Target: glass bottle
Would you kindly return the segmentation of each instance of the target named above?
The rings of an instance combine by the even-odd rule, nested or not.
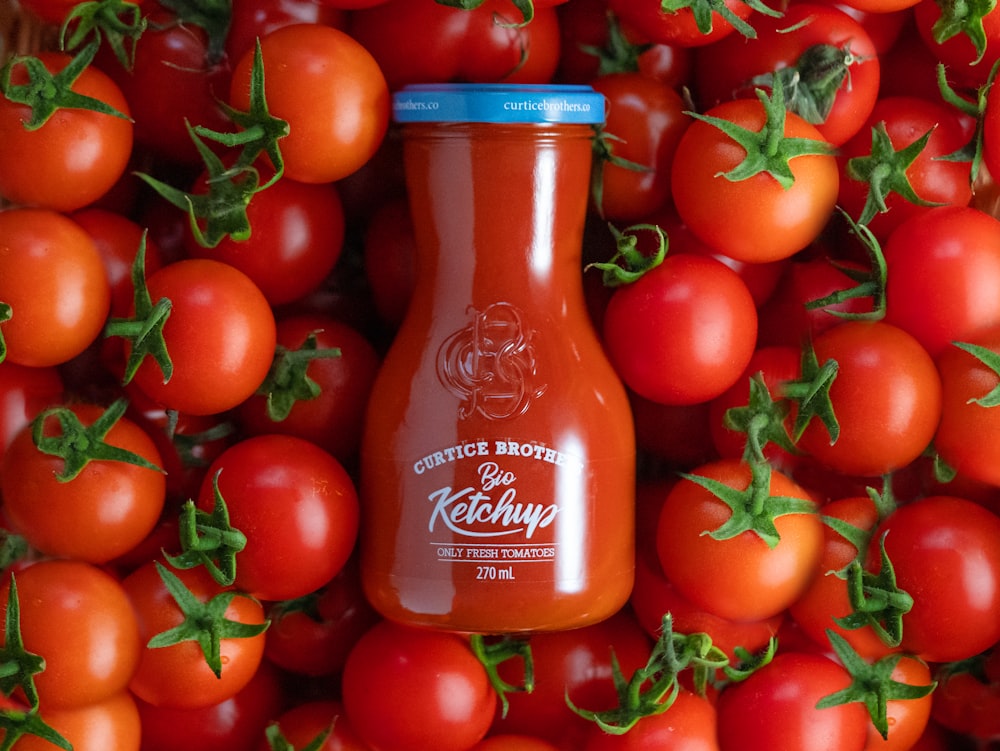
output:
[[[582,234],[587,209],[593,125],[604,121],[604,98],[588,86],[445,85],[408,86],[394,96],[394,118],[402,124],[405,173],[417,245],[416,287],[406,315],[388,351],[371,394],[361,462],[362,527],[361,550],[362,581],[369,600],[385,617],[414,625],[480,633],[508,633],[568,629],[605,619],[626,603],[633,583],[635,452],[632,417],[624,388],[606,359],[585,307],[581,275]]]

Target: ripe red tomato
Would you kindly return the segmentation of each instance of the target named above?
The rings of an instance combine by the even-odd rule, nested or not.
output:
[[[753,88],[763,84],[759,77],[773,76],[777,80],[794,71],[794,80],[784,83],[789,90],[785,105],[814,125],[827,141],[839,146],[861,129],[876,102],[880,81],[879,58],[874,43],[862,24],[834,5],[814,2],[795,2],[779,17],[759,16],[754,23],[757,34],[752,40],[733,34],[714,44],[695,49],[694,87],[702,110],[736,97],[754,97]],[[834,74],[839,72],[841,79],[834,93],[828,92]]]
[[[995,486],[1000,486],[1000,457],[997,453],[998,444],[996,438],[1000,429],[1000,411],[978,401],[990,394],[1000,383],[1000,376],[977,356],[963,348],[955,346],[945,349],[937,359],[937,367],[941,377],[943,398],[941,419],[934,437],[934,447],[940,457],[961,475]],[[994,352],[1000,351],[1000,330],[994,329],[966,343]]]
[[[747,159],[748,151],[713,123],[697,120],[690,124],[678,145],[672,168],[672,196],[678,215],[693,233],[720,253],[742,261],[762,262],[786,259],[814,242],[828,222],[838,197],[839,175],[836,160],[832,153],[808,153],[790,158],[785,162],[792,178],[791,184],[785,187],[770,172],[762,171],[743,179],[730,179],[727,175]],[[755,134],[783,134],[786,139],[809,139],[820,149],[830,146],[817,128],[792,112],[785,114],[783,124],[772,116],[770,122],[759,99],[737,99],[712,107],[703,115],[731,123]],[[726,206],[725,221],[720,221],[719,206]],[[775,112],[780,111],[773,101],[771,107]]]
[[[324,183],[341,179],[355,172],[376,153],[388,128],[389,112],[389,93],[384,76],[372,54],[348,34],[333,27],[316,24],[294,24],[273,30],[260,40],[263,60],[268,108],[271,114],[289,122],[290,134],[279,141],[286,177],[306,183]],[[234,64],[228,102],[239,111],[249,110],[250,83],[254,54],[250,49]]]
[[[654,42],[685,47],[693,47],[709,45],[735,32],[737,24],[753,21],[754,11],[750,4],[740,0],[728,0],[711,9],[709,28],[700,29],[692,4],[681,7],[675,11],[665,10],[661,0],[608,0],[608,7],[630,26],[641,31],[642,35]]]
[[[110,287],[100,255],[93,241],[80,225],[61,213],[46,209],[10,208],[0,212],[0,235],[3,239],[4,252],[0,256],[0,301],[11,307],[11,319],[0,322],[0,331],[7,348],[6,361],[34,367],[62,364],[83,352],[100,334],[110,307]]]
[[[641,396],[655,402],[674,405],[693,404],[714,398],[730,387],[741,375],[753,352],[757,323],[756,308],[747,286],[734,271],[715,259],[688,253],[667,255],[663,262],[632,283],[616,288],[604,312],[603,339],[611,362],[626,385]]]
[[[128,686],[136,697],[155,706],[190,709],[218,704],[234,696],[251,681],[263,658],[265,631],[249,636],[219,637],[219,660],[222,668],[217,676],[210,667],[200,645],[196,641],[186,640],[170,646],[158,647],[147,646],[150,639],[181,624],[186,617],[165,585],[157,566],[157,561],[149,560],[121,580],[138,620],[140,637],[145,646]],[[204,567],[171,571],[200,603],[205,604],[225,592]],[[236,593],[225,608],[221,618],[250,626],[264,623],[263,605],[251,597]],[[213,628],[202,618],[195,624],[203,629]]]
[[[845,321],[818,336],[813,345],[818,363],[835,360],[839,367],[828,393],[839,424],[839,436],[833,442],[827,428],[819,419],[812,419],[798,441],[798,447],[820,463],[844,475],[865,476],[883,475],[905,466],[920,456],[931,442],[941,416],[941,383],[934,362],[918,340],[902,329],[881,321]]]
[[[968,341],[1000,324],[1000,301],[991,291],[1000,280],[1000,220],[973,207],[938,207],[905,221],[890,236],[884,247],[887,268],[886,305],[886,321],[908,331],[934,358],[949,349],[954,341]]]
[[[602,158],[597,163],[599,187],[594,196],[597,210],[603,218],[613,222],[631,222],[652,213],[671,201],[670,178],[674,152],[689,121],[684,112],[686,105],[679,93],[668,84],[639,72],[623,72],[599,76],[590,83],[606,100],[605,144],[614,159],[626,160],[636,166],[625,166]]]
[[[271,724],[277,726],[282,736],[288,743],[288,748],[300,749],[314,748],[318,751],[369,751],[372,747],[363,742],[353,729],[341,702],[333,699],[314,699],[290,706],[274,718]],[[257,751],[270,751],[276,747],[262,738],[253,748]],[[310,746],[322,733],[328,733],[324,742],[318,746]]]
[[[555,9],[551,7],[537,7],[530,23],[520,26],[521,14],[509,0],[487,0],[473,9],[454,7],[432,0],[390,0],[352,13],[348,27],[349,33],[370,51],[384,73],[390,89],[394,91],[407,84],[458,81],[524,83],[546,83],[553,77],[559,58],[559,27]]]
[[[256,39],[280,27],[297,23],[321,24],[343,29],[347,23],[346,13],[331,0],[316,1],[312,0],[243,0],[233,4],[229,29],[226,35],[226,52],[229,60],[237,60],[244,54],[254,49]]]
[[[822,551],[822,522],[815,510],[782,514],[772,520],[780,539],[772,547],[757,533],[749,529],[727,539],[716,539],[708,534],[719,528],[734,515],[734,510],[709,490],[685,476],[668,493],[660,510],[657,549],[664,575],[684,597],[716,616],[737,621],[759,621],[779,614],[798,598],[809,584]],[[752,480],[750,467],[742,460],[724,459],[693,469],[691,475],[717,481],[736,490],[745,490]],[[777,471],[772,471],[769,490],[770,496],[798,499],[808,508],[811,502],[809,494],[788,477]]]
[[[929,662],[953,662],[975,656],[1000,640],[1000,620],[995,616],[1000,610],[1000,517],[975,502],[952,496],[928,496],[902,505],[878,526],[872,539],[885,540],[885,550],[892,562],[898,587],[913,598],[913,607],[902,616],[902,640],[900,648]],[[873,571],[880,569],[878,545],[870,549],[867,567]]]
[[[741,682],[729,684],[720,694],[717,703],[719,742],[719,751],[772,751],[776,749],[795,749],[799,751],[861,751],[866,748],[870,720],[863,704],[855,702],[818,710],[815,705],[823,697],[846,688],[851,682],[850,675],[840,664],[821,654],[800,652],[787,652],[776,655],[772,661]]]
[[[125,590],[119,580],[93,565],[80,561],[51,559],[36,562],[16,572],[16,585],[20,610],[20,629],[25,650],[45,659],[45,669],[34,678],[41,707],[55,709],[83,707],[108,700],[124,691],[136,668],[142,646],[136,618]],[[10,586],[9,576],[0,589],[0,603],[6,612]]]
[[[215,484],[227,506],[231,525],[247,536],[246,546],[238,553],[235,586],[259,599],[271,601],[292,599],[310,594],[329,582],[344,566],[355,544],[359,522],[359,504],[354,482],[344,468],[332,455],[310,442],[297,437],[272,434],[246,438],[232,445],[216,458],[206,474],[196,503],[203,510],[210,513],[215,504]]]
[[[911,751],[928,726],[936,690],[923,697],[903,700],[890,700],[886,703],[888,734],[884,739],[872,723],[868,725],[868,742],[864,751]],[[890,680],[912,686],[926,686],[933,682],[931,670],[927,663],[911,655],[903,655],[890,674]]]
[[[488,736],[470,749],[469,751],[559,751],[558,747],[540,738],[523,735],[504,734]]]
[[[621,735],[609,734],[593,724],[583,751],[646,751],[651,748],[660,751],[718,751],[719,747],[716,737],[717,713],[712,701],[682,688],[666,712],[645,717],[626,733]]]
[[[315,338],[316,350],[339,349],[339,356],[310,359],[303,375],[317,385],[318,391],[316,398],[304,398],[301,377],[287,378],[272,370],[271,377],[262,386],[261,392],[247,399],[238,409],[238,417],[243,430],[250,435],[277,433],[307,439],[328,451],[346,465],[357,459],[368,398],[381,358],[369,340],[353,327],[331,316],[316,314],[292,315],[280,318],[277,323],[277,344],[288,351],[290,358],[294,353],[305,354],[307,341],[312,334]],[[269,414],[268,400],[282,400],[290,394],[297,396],[287,415],[280,420]]]
[[[64,458],[43,451],[34,441],[33,426],[26,426],[15,438],[5,454],[0,481],[4,511],[14,529],[39,551],[52,556],[73,558],[99,564],[108,562],[128,552],[152,531],[159,519],[165,503],[165,477],[158,469],[118,460],[98,459],[91,461],[72,479],[64,481],[57,476],[70,466]],[[102,436],[105,444],[130,452],[156,468],[162,467],[160,454],[150,436],[130,418],[122,417]],[[75,404],[68,408],[83,427],[90,427],[107,412],[103,407],[89,404]],[[71,438],[71,434],[60,425],[61,418],[49,415],[42,425],[42,437]]]
[[[300,299],[317,289],[334,267],[342,252],[345,230],[345,216],[336,186],[330,183],[310,184],[282,178],[266,189],[255,194],[247,207],[247,217],[252,228],[251,237],[238,241],[227,235],[215,247],[207,248],[197,242],[192,232],[185,233],[188,256],[219,260],[238,268],[253,280],[272,306],[290,303]]]
[[[483,666],[473,653],[466,639],[454,633],[414,628],[384,620],[371,627],[358,641],[347,658],[342,677],[342,699],[347,718],[360,738],[374,748],[404,748],[410,751],[466,751],[485,736],[493,719],[497,698]],[[390,716],[384,711],[387,705],[395,708]]]
[[[208,259],[186,259],[166,265],[147,277],[147,286],[152,302],[167,297],[172,303],[171,312],[163,327],[163,335],[173,366],[172,376],[166,383],[159,365],[150,357],[146,357],[136,372],[133,383],[154,401],[167,408],[198,415],[221,413],[236,406],[253,394],[268,372],[274,355],[276,332],[272,309],[258,287],[241,271],[225,263]]]
[[[0,363],[0,460],[15,437],[24,428],[43,410],[60,402],[63,394],[63,380],[59,371],[54,367],[28,367],[6,362]]]
[[[1000,13],[990,4],[970,10],[964,10],[940,7],[934,0],[921,0],[913,4],[913,14],[917,34],[938,60],[947,67],[949,79],[963,86],[973,88],[984,84],[987,80],[992,67],[1000,57]],[[977,36],[982,47],[976,45]]]
[[[133,144],[133,125],[129,117],[129,105],[122,91],[111,78],[95,67],[87,66],[72,85],[72,92],[101,101],[121,113],[122,117],[79,107],[62,107],[38,129],[29,129],[25,124],[32,119],[30,107],[0,96],[0,195],[16,204],[43,207],[65,212],[82,208],[102,198],[121,178],[129,162]],[[67,53],[43,52],[38,57],[50,73],[59,74],[72,59]],[[13,85],[27,85],[28,79],[24,64],[16,64],[9,72]]]
[[[105,699],[81,706],[40,711],[41,718],[68,741],[74,751],[139,751],[141,734],[140,719],[133,696],[128,692],[123,690]],[[19,751],[53,751],[54,745],[36,736],[28,735],[19,739],[14,746]]]

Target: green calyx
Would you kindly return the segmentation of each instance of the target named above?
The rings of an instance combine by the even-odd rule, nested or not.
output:
[[[846,168],[847,174],[853,179],[867,183],[869,187],[861,216],[857,220],[859,224],[867,224],[878,213],[884,213],[889,210],[885,201],[889,194],[896,193],[909,202],[919,206],[937,206],[942,204],[921,199],[915,192],[906,171],[925,148],[934,128],[930,129],[912,143],[897,151],[894,147],[886,130],[885,122],[881,121],[872,127],[872,144],[869,156],[855,157],[848,160]]]
[[[672,14],[686,8],[691,10],[700,34],[710,34],[713,29],[713,15],[717,14],[725,20],[742,35],[748,38],[756,38],[757,34],[751,25],[732,10],[724,0],[661,0],[661,13]],[[781,17],[782,12],[773,9],[758,0],[744,0],[745,4],[755,11],[773,17]]]
[[[55,113],[62,109],[79,109],[92,111],[114,117],[130,120],[128,116],[101,100],[75,92],[71,87],[93,61],[99,46],[96,41],[88,44],[76,54],[62,70],[55,74],[50,73],[42,61],[38,57],[14,55],[10,57],[0,71],[0,93],[11,102],[24,105],[30,109],[31,115],[23,124],[26,130],[32,131],[43,127]],[[28,80],[22,84],[13,84],[13,70],[18,67],[23,68]]]
[[[0,301],[0,325],[12,319],[13,313],[12,307],[8,304]],[[6,340],[3,335],[3,330],[1,325],[0,328],[0,364],[6,360],[7,350]]]
[[[967,36],[978,54],[972,64],[977,64],[982,58],[987,48],[987,38],[982,19],[996,8],[996,0],[935,0],[941,14],[930,30],[933,38],[939,45],[960,34]]]
[[[236,557],[247,545],[246,535],[231,525],[227,506],[218,486],[219,470],[213,477],[214,503],[212,511],[208,512],[198,509],[193,501],[189,500],[182,506],[179,522],[179,534],[182,553],[176,556],[164,555],[173,568],[184,569],[204,566],[220,586],[232,586],[236,576]]]
[[[937,687],[935,682],[924,685],[911,685],[892,679],[892,673],[904,655],[897,652],[870,663],[863,659],[844,638],[828,628],[826,634],[833,650],[852,678],[852,683],[846,688],[824,697],[816,705],[817,710],[855,702],[862,703],[866,708],[874,726],[883,739],[888,739],[889,729],[887,706],[888,701],[902,701],[920,699],[930,694]]]
[[[269,620],[259,624],[248,624],[225,618],[225,613],[234,597],[248,597],[248,595],[232,590],[222,591],[204,603],[198,599],[174,573],[157,561],[156,568],[165,586],[184,616],[182,624],[157,634],[147,642],[147,648],[164,648],[192,640],[198,644],[209,667],[217,677],[221,677],[222,670],[221,651],[221,640],[226,639],[252,638],[264,632],[269,627]]]
[[[748,179],[762,173],[770,174],[787,191],[794,183],[795,178],[789,163],[792,158],[808,155],[832,155],[835,150],[831,144],[822,140],[785,136],[785,126],[787,114],[783,86],[775,86],[770,97],[763,89],[756,89],[756,95],[764,109],[766,120],[759,131],[749,130],[727,119],[693,112],[686,113],[697,119],[717,127],[745,150],[746,156],[742,162],[732,169],[717,174],[734,182]]]
[[[849,43],[841,47],[828,44],[817,44],[806,49],[799,57],[794,65],[784,67],[769,73],[754,77],[751,82],[758,86],[770,88],[781,88],[787,109],[815,125],[825,123],[837,96],[849,74],[850,66],[863,60],[853,54]]]
[[[969,353],[994,373],[1000,376],[1000,354],[984,346],[966,342],[953,342],[953,345]],[[1000,405],[1000,383],[983,396],[970,399],[970,402],[985,408],[994,407]]]
[[[127,399],[117,399],[90,426],[84,426],[71,408],[60,406],[44,410],[36,416],[31,425],[33,442],[40,452],[63,459],[64,467],[55,477],[61,482],[72,481],[92,461],[111,461],[120,462],[157,472],[164,471],[141,455],[104,442],[104,438],[124,414],[127,407]],[[56,421],[61,429],[57,435],[46,435],[46,425],[51,420]]]
[[[869,626],[888,647],[898,647],[902,641],[903,629],[902,618],[913,607],[913,598],[897,586],[893,565],[885,549],[884,534],[879,540],[881,563],[878,574],[874,574],[864,569],[860,557],[851,563],[847,571],[847,592],[853,613],[842,618],[836,618],[835,622],[845,629],[853,630]]]
[[[945,102],[974,120],[975,126],[973,134],[969,141],[960,148],[950,154],[938,158],[943,161],[970,162],[970,185],[975,186],[982,166],[984,135],[984,122],[988,96],[1000,67],[1000,59],[993,65],[984,83],[976,90],[974,98],[968,98],[965,92],[959,93],[947,82],[945,65],[937,64],[937,80],[939,92]]]
[[[145,269],[146,235],[144,230],[131,270],[134,314],[132,318],[111,318],[105,326],[104,337],[116,336],[128,339],[131,345],[123,376],[123,384],[129,383],[147,355],[152,357],[159,367],[163,376],[163,382],[167,383],[172,376],[173,366],[163,335],[163,326],[171,313],[172,303],[168,298],[162,298],[153,304],[146,284]]]
[[[799,453],[785,426],[785,421],[790,411],[790,403],[785,399],[774,399],[764,381],[762,372],[758,371],[749,378],[749,401],[745,406],[729,408],[723,416],[724,423],[727,428],[747,435],[743,458],[749,462],[766,462],[764,450],[766,446],[773,443],[789,453]]]
[[[340,348],[318,348],[316,332],[310,332],[299,349],[294,350],[278,345],[268,374],[256,393],[266,396],[267,414],[273,422],[280,422],[286,419],[297,402],[315,399],[321,394],[321,387],[307,375],[308,366],[315,360],[334,358],[341,356]]]
[[[602,46],[579,44],[580,51],[593,56],[598,59],[598,76],[627,72],[639,72],[639,59],[642,54],[653,47],[652,43],[637,44],[629,40],[623,31],[619,19],[614,12],[606,10],[607,26],[607,38]]]
[[[125,70],[131,70],[134,63],[136,44],[147,26],[140,5],[123,0],[90,0],[76,4],[67,15],[60,30],[60,47],[68,52],[76,49],[90,39],[99,44],[104,39]]]
[[[206,63],[210,66],[217,64],[225,57],[225,42],[228,35],[232,16],[232,0],[159,0],[159,4],[172,12],[178,23],[198,26],[204,30],[208,40],[206,52],[207,56]]]
[[[751,472],[751,479],[746,489],[739,489],[717,480],[690,473],[681,473],[681,477],[707,490],[729,507],[732,514],[719,528],[705,532],[715,540],[728,540],[747,532],[753,532],[773,550],[781,540],[775,525],[775,518],[791,514],[814,514],[816,510],[815,504],[808,499],[789,496],[771,495],[771,484],[772,470],[768,461],[748,461]]]
[[[258,39],[251,73],[250,104],[248,112],[241,112],[221,102],[222,107],[231,121],[239,127],[238,132],[226,133],[188,124],[188,132],[205,165],[207,192],[198,193],[181,190],[145,173],[137,173],[139,177],[161,197],[188,214],[191,231],[197,242],[204,247],[212,248],[228,237],[238,242],[250,238],[251,230],[247,207],[254,196],[276,182],[284,173],[284,164],[278,141],[289,134],[289,123],[271,115],[266,102],[263,60],[260,43]],[[230,149],[238,148],[239,152],[232,164],[226,164],[206,141],[211,141]],[[273,176],[261,184],[261,175],[255,164],[262,155],[267,155],[274,170]]]
[[[281,732],[279,724],[275,722],[268,725],[265,729],[265,735],[270,751],[320,751],[333,730],[333,723],[316,735],[308,744],[300,749],[296,749]]]
[[[647,272],[661,264],[666,255],[669,243],[666,235],[658,225],[648,224],[635,224],[621,231],[609,224],[609,228],[615,240],[616,252],[609,261],[589,264],[585,270],[595,268],[603,272],[602,280],[604,285],[610,287],[622,286],[636,281]],[[658,242],[652,254],[638,249],[638,232],[652,232]]]
[[[840,431],[839,422],[835,414],[829,392],[839,370],[839,364],[831,359],[820,364],[810,341],[803,345],[800,369],[800,376],[798,380],[784,382],[781,387],[781,395],[796,402],[798,406],[793,432],[793,439],[797,442],[814,417],[819,418],[826,428],[829,435],[831,445],[837,441]]]
[[[532,21],[534,17],[534,5],[533,0],[511,0],[512,4],[520,13],[522,18],[520,23],[505,25],[522,26],[526,25]],[[464,10],[474,10],[483,4],[486,0],[435,0],[439,5]]]
[[[772,640],[767,650],[759,655],[751,655],[741,648],[737,649],[738,661],[735,665],[724,652],[714,645],[710,636],[702,632],[686,635],[673,632],[672,614],[668,613],[663,616],[660,634],[645,665],[637,670],[626,680],[613,651],[611,657],[612,674],[619,705],[609,710],[593,711],[577,707],[567,694],[565,700],[570,709],[583,718],[594,722],[606,733],[623,736],[643,718],[661,714],[669,710],[681,689],[679,677],[684,671],[691,671],[694,691],[704,697],[708,685],[720,671],[731,682],[743,680],[772,659],[777,646],[776,640]]]
[[[483,666],[489,680],[501,703],[501,716],[506,718],[509,708],[508,693],[532,693],[535,685],[533,655],[529,640],[523,637],[506,635],[495,641],[488,641],[482,634],[472,634],[469,638],[472,652]],[[515,658],[521,660],[523,665],[523,679],[520,685],[511,684],[499,676],[498,665]]]
[[[651,172],[652,168],[622,157],[613,152],[615,143],[620,143],[624,140],[606,131],[603,126],[593,125],[594,135],[592,143],[592,156],[593,164],[591,172],[590,188],[591,198],[599,215],[603,217],[604,169],[609,164],[624,169],[637,172]]]
[[[850,232],[856,236],[867,253],[870,263],[866,270],[845,263],[832,262],[833,266],[857,283],[854,287],[838,290],[826,296],[808,301],[805,306],[808,310],[823,309],[829,314],[845,320],[880,320],[885,317],[887,300],[886,290],[887,278],[887,267],[880,243],[867,225],[855,222],[848,214],[838,207],[839,212],[848,225]],[[870,298],[872,302],[871,310],[867,312],[852,313],[835,310],[830,307],[851,299]]]

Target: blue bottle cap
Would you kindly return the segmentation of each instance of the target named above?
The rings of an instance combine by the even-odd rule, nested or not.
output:
[[[601,124],[605,122],[605,97],[587,85],[471,84],[462,83],[409,85],[393,94],[393,118],[397,123],[434,122]]]

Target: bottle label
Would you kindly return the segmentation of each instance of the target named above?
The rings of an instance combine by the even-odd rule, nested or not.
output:
[[[581,459],[539,442],[503,439],[464,442],[431,453],[412,463],[412,479],[421,489],[415,497],[424,499],[428,554],[439,562],[473,564],[472,579],[507,580],[551,578],[551,570],[518,571],[530,563],[552,562],[559,556],[559,527],[564,523],[577,526],[582,498],[559,496],[558,487],[582,489],[585,466]]]

